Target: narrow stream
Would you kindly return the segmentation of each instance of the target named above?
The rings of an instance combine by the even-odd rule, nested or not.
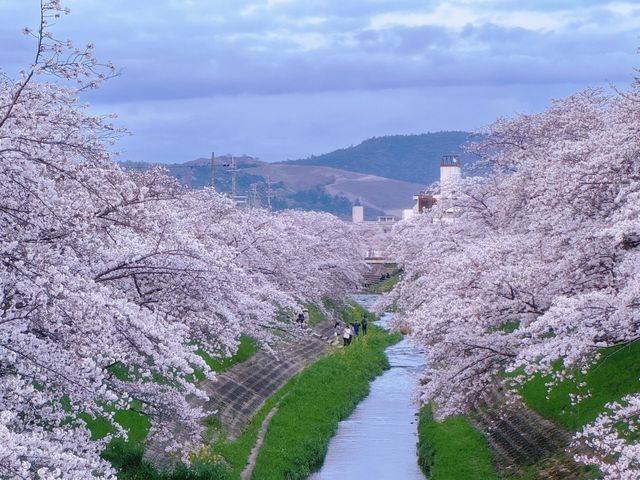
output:
[[[357,407],[349,418],[339,423],[337,432],[330,442],[327,455],[321,470],[311,476],[311,480],[367,480],[371,479],[382,480],[390,479],[417,480],[425,479],[417,463],[416,445],[417,441],[417,406],[412,400],[421,369],[424,364],[424,356],[420,350],[410,344],[406,338],[385,350],[392,367],[371,383],[369,395]],[[366,307],[371,307],[377,297],[376,295],[359,295],[354,298]],[[388,313],[376,324],[386,328],[393,315]]]

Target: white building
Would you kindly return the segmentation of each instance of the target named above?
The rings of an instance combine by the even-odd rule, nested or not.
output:
[[[421,213],[429,209],[438,201],[443,197],[452,195],[456,191],[456,186],[462,177],[459,157],[456,155],[446,155],[442,157],[440,168],[440,192],[436,194],[421,193],[413,197],[414,202],[413,213]]]
[[[355,223],[363,223],[364,221],[364,207],[360,205],[356,205],[352,206],[352,222]]]
[[[440,196],[448,196],[455,191],[456,184],[461,180],[461,170],[459,158],[457,155],[444,155],[441,161],[440,168]]]

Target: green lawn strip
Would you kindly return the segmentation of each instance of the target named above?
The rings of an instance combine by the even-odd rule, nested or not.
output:
[[[115,420],[129,432],[127,441],[117,438],[110,442],[104,456],[112,462],[119,470],[119,478],[128,480],[148,478],[153,479],[186,479],[227,478],[228,470],[219,468],[217,456],[209,456],[206,462],[196,463],[191,469],[180,465],[174,471],[164,472],[157,471],[152,465],[143,460],[144,445],[150,426],[149,418],[131,409],[116,411]],[[295,377],[289,383],[267,401],[265,405],[251,422],[242,436],[232,443],[219,443],[211,449],[221,454],[230,465],[232,478],[238,478],[253,446],[262,420],[270,409],[295,382]],[[198,350],[197,354],[201,356],[212,370],[219,373],[247,360],[259,349],[258,344],[249,336],[241,336],[239,348],[232,357],[216,358],[203,350]],[[100,439],[109,434],[115,433],[116,429],[106,417],[93,418],[85,413],[80,415],[86,421],[93,438]],[[327,319],[315,305],[309,304],[310,324],[315,325]],[[112,373],[121,379],[126,380],[130,372],[126,365],[116,364],[112,369]],[[200,370],[194,373],[194,381],[201,381],[205,376]],[[326,299],[325,308],[335,308],[335,302]],[[361,315],[364,310],[359,305],[356,309]]]
[[[260,480],[277,479],[293,479],[306,478],[321,466],[330,440],[335,433],[339,421],[348,417],[360,401],[368,394],[370,381],[389,366],[383,349],[400,340],[401,336],[397,334],[389,334],[378,328],[371,328],[369,335],[356,339],[353,344],[319,360],[299,374],[287,387],[287,395],[282,399],[277,412],[271,420],[252,477]]]
[[[571,431],[578,431],[585,425],[593,421],[604,409],[605,404],[620,400],[624,395],[640,392],[640,342],[636,342],[627,346],[604,349],[600,360],[590,368],[587,373],[578,375],[577,380],[586,383],[586,388],[577,389],[575,381],[565,381],[555,386],[548,392],[544,384],[549,380],[547,377],[537,376],[522,387],[521,392],[525,402],[528,406],[547,418],[563,426]],[[571,405],[570,394],[583,394],[588,391],[592,394],[575,405]]]
[[[483,435],[472,427],[467,418],[462,416],[456,416],[450,417],[441,422],[435,421],[430,407],[423,407],[420,413],[420,419],[418,427],[419,441],[418,445],[419,463],[426,476],[431,480],[449,480],[472,479],[492,480],[498,478],[492,466],[492,453]]]
[[[368,286],[368,291],[372,293],[385,293],[391,291],[395,285],[399,282],[401,277],[400,273],[398,273],[393,275],[389,278],[379,283]]]

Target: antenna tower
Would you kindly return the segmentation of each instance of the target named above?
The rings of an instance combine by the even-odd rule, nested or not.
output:
[[[272,208],[272,201],[273,193],[272,186],[270,178],[270,176],[267,176],[267,196],[268,208],[271,212]]]
[[[249,203],[250,208],[259,208],[260,206],[260,199],[258,191],[258,184],[253,182],[250,186],[250,190]]]

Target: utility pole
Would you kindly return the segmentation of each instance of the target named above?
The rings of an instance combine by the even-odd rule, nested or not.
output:
[[[258,187],[258,183],[252,183],[250,186],[249,207],[252,208],[259,208],[260,206],[260,199],[257,187]]]
[[[270,212],[272,209],[272,198],[273,194],[270,176],[267,176],[267,196],[268,208]]]
[[[236,168],[235,159],[232,154],[231,157],[230,165],[231,177],[231,196],[235,201],[236,195]]]
[[[211,186],[215,192],[215,156],[214,152],[211,152],[210,174],[210,188]]]

